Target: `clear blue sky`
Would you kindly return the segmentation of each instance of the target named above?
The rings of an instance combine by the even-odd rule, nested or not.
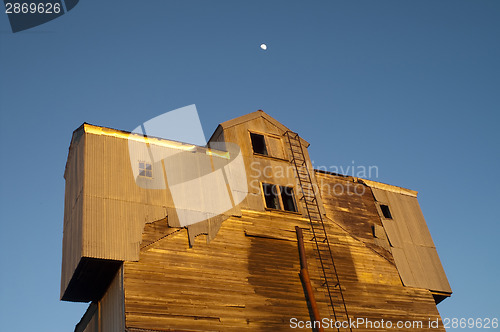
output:
[[[498,238],[500,231],[498,176],[500,168],[500,111],[500,1],[485,1],[176,1],[164,0],[132,1],[81,1],[71,12],[55,20],[25,32],[11,34],[6,14],[0,12],[0,46],[1,172],[6,176],[1,180],[0,277],[0,331],[71,331],[88,305],[59,301],[64,185],[63,173],[72,132],[84,122],[128,130],[160,113],[196,103],[207,138],[220,122],[261,108],[312,143],[309,151],[317,166],[377,165],[380,174],[376,180],[418,190],[420,204],[455,294],[438,306],[442,317],[500,317]],[[260,50],[260,43],[267,43],[268,51]]]

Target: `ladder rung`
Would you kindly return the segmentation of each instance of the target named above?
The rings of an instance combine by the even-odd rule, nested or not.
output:
[[[305,201],[308,202],[308,207],[314,208],[314,207],[318,208],[315,210],[319,211],[319,209],[316,199],[316,197],[312,197],[310,196],[306,198],[310,198],[310,201]]]

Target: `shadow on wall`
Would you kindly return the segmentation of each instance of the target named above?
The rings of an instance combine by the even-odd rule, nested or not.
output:
[[[295,242],[265,238],[250,237],[251,244],[248,259],[249,283],[253,286],[255,293],[263,298],[261,304],[251,304],[252,311],[258,313],[259,317],[255,317],[259,325],[258,330],[289,331],[290,327],[290,317],[308,319],[308,308],[298,273],[300,268],[297,246]]]

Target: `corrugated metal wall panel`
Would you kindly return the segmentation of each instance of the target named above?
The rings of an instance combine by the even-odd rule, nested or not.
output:
[[[209,192],[194,197],[194,191],[174,186],[174,182],[201,183],[201,175],[215,175],[211,166],[221,164],[212,162],[216,157],[205,153],[204,148],[199,148],[201,153],[181,152],[166,159],[167,175],[170,170],[179,176],[174,179],[168,178],[169,188],[165,188],[165,183],[162,164],[158,165],[158,176],[162,178],[159,189],[153,189],[136,184],[128,147],[132,146],[133,161],[138,158],[137,165],[142,153],[144,158],[150,158],[149,154],[141,150],[146,144],[127,139],[127,134],[100,127],[87,126],[85,152],[85,175],[83,217],[83,255],[89,257],[122,260],[138,260],[139,247],[144,224],[165,218],[170,210],[169,224],[180,226],[175,223],[180,212],[185,210],[188,214],[196,211],[211,212],[222,200],[214,193],[219,192],[228,196],[227,187],[218,185],[215,181]],[[150,152],[159,155],[172,155],[172,146],[152,143]],[[240,214],[239,209],[234,210],[230,200],[226,199],[229,205],[225,208],[217,206],[218,210],[214,212]],[[192,201],[197,197],[201,199],[195,207]],[[171,192],[175,188],[175,203]],[[187,201],[191,207],[184,206]],[[202,187],[207,187],[205,182]]]
[[[83,255],[87,257],[102,258],[120,260],[138,260],[139,248],[143,229],[146,222],[151,222],[165,218],[166,212],[164,207],[154,206],[150,206],[139,203],[122,201],[88,196],[85,201],[85,222],[83,250]]]
[[[100,322],[100,331],[105,332],[123,332],[125,329],[124,297],[123,280],[123,266],[117,274],[99,304]]]
[[[82,228],[83,194],[84,172],[83,164],[85,140],[84,135],[77,136],[75,131],[70,148],[66,167],[65,176],[66,185],[65,190],[64,220],[63,237],[63,246],[61,276],[61,289],[60,296],[62,297],[80,260],[82,252]]]
[[[143,227],[146,222],[151,222],[165,218],[167,213],[166,190],[153,190],[141,188],[136,183],[132,171],[128,148],[128,139],[118,137],[86,133],[87,143],[85,158],[85,194],[83,242],[83,255],[89,257],[123,260],[137,260]]]
[[[98,304],[96,303],[91,303],[87,309],[85,313],[78,324],[75,327],[74,332],[98,332],[99,327],[98,324]]]
[[[98,317],[97,312],[96,312],[84,330],[84,332],[99,332],[98,319]]]
[[[65,216],[72,221],[66,223],[63,230],[63,248],[62,259],[61,282],[61,289],[60,296],[62,297],[70,281],[82,255],[82,219],[83,197],[80,197],[69,215]]]

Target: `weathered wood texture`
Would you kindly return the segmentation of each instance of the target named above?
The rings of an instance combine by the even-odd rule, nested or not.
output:
[[[83,133],[75,132],[70,150],[66,172],[65,226],[63,244],[62,291],[70,284],[81,257],[123,261],[123,286],[115,279],[100,303],[102,329],[107,332],[123,328],[120,315],[129,331],[158,330],[196,331],[290,330],[290,318],[307,321],[310,315],[299,276],[300,266],[294,226],[303,227],[311,281],[321,317],[330,317],[325,290],[321,282],[321,272],[304,209],[298,204],[299,212],[291,213],[266,209],[261,188],[261,182],[293,187],[298,200],[300,191],[282,134],[288,129],[263,112],[259,111],[221,124],[211,140],[236,143],[240,147],[250,193],[238,207],[222,214],[222,218],[202,227],[172,228],[178,218],[169,189],[145,189],[137,185],[130,164],[126,132],[86,125]],[[369,187],[352,178],[312,172],[312,181],[320,190],[319,204],[325,216],[326,228],[350,319],[362,318],[374,321],[423,321],[424,330],[437,331],[428,327],[428,321],[440,319],[432,296],[428,289],[403,286],[374,197]],[[250,132],[265,134],[270,156],[253,153]],[[306,140],[300,140],[309,166],[312,171]],[[214,197],[208,197],[200,203],[200,212],[209,204]],[[124,313],[119,311],[119,295],[123,296]],[[193,237],[206,232],[213,241],[206,243],[204,235]],[[380,330],[360,327],[359,331]],[[407,195],[415,192],[399,189]],[[103,318],[103,308],[109,317]]]
[[[334,221],[351,235],[362,242],[376,253],[384,257],[389,261],[395,263],[390,251],[388,242],[384,232],[376,233],[376,231],[383,227],[377,210],[372,192],[370,188],[362,184],[355,182],[354,178],[347,176],[337,176],[316,171],[316,176],[318,181],[319,191],[323,199],[327,217]]]
[[[300,265],[294,229],[296,225],[308,230],[307,220],[302,217],[285,213],[244,210],[241,218],[232,217],[224,222],[216,238],[209,245],[199,238],[193,248],[189,248],[186,231],[175,232],[144,248],[138,262],[125,262],[124,269],[126,327],[159,330],[200,330],[205,331],[220,330],[229,331],[252,330],[290,330],[290,318],[295,317],[301,320],[309,320],[309,313],[298,273]],[[328,232],[337,268],[346,299],[347,308],[351,318],[366,318],[373,321],[388,320],[420,320],[427,324],[428,320],[440,319],[431,292],[421,289],[404,287],[393,263],[375,253],[361,241],[354,238],[333,222],[328,222]],[[306,246],[312,283],[322,317],[328,317],[325,293],[320,283],[318,266],[310,236],[305,230]],[[152,238],[155,231],[146,226],[145,237]]]
[[[261,182],[284,186],[293,187],[296,194],[300,192],[299,184],[295,176],[295,170],[293,166],[289,161],[290,157],[287,147],[287,141],[282,135],[289,129],[262,111],[257,111],[223,123],[219,126],[209,142],[217,142],[223,139],[227,142],[235,143],[240,147],[244,162],[246,171],[248,187],[248,195],[245,200],[241,203],[241,207],[261,211],[265,211],[265,205],[262,199]],[[250,133],[264,134],[269,155],[265,156],[260,154],[254,153],[250,137]],[[309,144],[306,140],[300,139],[309,168],[313,169],[307,149]],[[312,181],[315,183],[315,173],[311,172]],[[299,213],[305,214],[301,206],[299,206]],[[320,207],[323,211],[323,206],[320,201]]]

